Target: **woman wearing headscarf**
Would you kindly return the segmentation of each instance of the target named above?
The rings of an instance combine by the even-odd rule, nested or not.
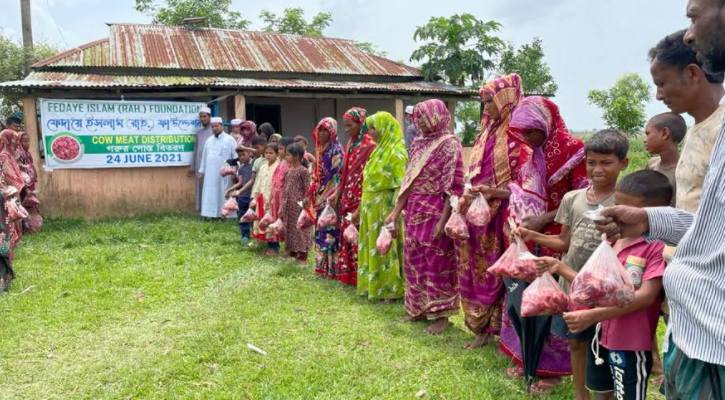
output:
[[[450,195],[461,196],[464,190],[464,177],[461,142],[450,130],[451,117],[447,107],[441,100],[433,99],[418,104],[413,111],[413,122],[419,134],[410,147],[410,161],[395,208],[385,223],[396,221],[404,209],[405,242],[404,240],[406,285],[405,292],[405,308],[408,315],[406,321],[428,320],[434,322],[425,332],[431,334],[439,334],[450,326],[449,317],[458,314],[460,306],[457,270],[454,242],[444,234],[444,227],[451,214]]]
[[[524,99],[513,113],[508,132],[514,140],[520,141],[532,149],[532,154],[523,156],[519,177],[509,185],[512,192],[510,200],[509,212],[522,227],[549,235],[559,235],[561,226],[553,220],[565,193],[590,186],[586,171],[584,144],[580,139],[570,135],[556,104],[546,98],[535,96]],[[537,393],[546,393],[559,381],[559,377],[572,374],[567,337],[553,334],[547,336],[536,374],[545,378],[532,385],[531,390]],[[510,370],[508,375],[523,376],[523,369],[520,338],[514,326],[523,326],[527,323],[532,323],[534,318],[521,318],[516,311],[520,306],[521,298],[520,294],[529,284],[524,281],[516,281],[515,290],[507,295],[500,344],[501,350],[518,365]],[[558,258],[562,255],[545,248],[536,248],[538,255]],[[561,316],[554,316],[551,327],[565,323]],[[538,322],[548,324],[547,317],[534,317],[543,320]],[[566,329],[552,329],[556,331]]]
[[[22,199],[22,204],[30,214],[27,220],[27,232],[32,234],[38,232],[41,227],[43,222],[43,218],[39,211],[39,207],[40,203],[35,193],[38,177],[33,158],[29,150],[30,142],[29,135],[25,132],[20,132],[21,137],[20,144],[16,150],[15,156],[27,188],[26,192]]]
[[[371,154],[363,173],[363,190],[360,209],[360,217],[357,288],[358,294],[373,299],[391,301],[402,297],[404,292],[403,265],[403,234],[400,221],[396,221],[394,230],[399,232],[398,237],[393,239],[389,252],[384,256],[377,250],[376,241],[385,223],[385,219],[393,210],[399,189],[403,182],[408,161],[407,151],[405,147],[404,136],[398,121],[388,112],[379,112],[365,119],[369,134],[377,145]]]
[[[245,120],[240,125],[241,133],[240,138],[238,141],[238,145],[243,147],[252,148],[252,142],[253,138],[257,135],[257,128],[255,122],[250,120]]]
[[[337,123],[335,119],[329,117],[321,120],[313,132],[313,140],[315,141],[316,157],[313,180],[307,195],[311,199],[316,211],[316,217],[318,221],[328,203],[328,199],[335,194],[341,179],[344,157],[343,150],[337,135]],[[315,231],[315,259],[316,265],[315,272],[333,280],[337,274],[337,267],[340,236],[340,227],[339,223],[322,229],[318,228]]]
[[[358,107],[354,107],[347,111],[343,116],[344,129],[349,138],[345,153],[345,159],[340,186],[332,202],[339,207],[342,219],[341,232],[344,232],[352,223],[359,230],[360,203],[362,195],[363,171],[371,154],[376,146],[369,134],[365,125],[367,114],[366,110]],[[341,283],[357,286],[358,242],[351,243],[343,239],[340,244],[340,255],[338,261],[337,273],[336,277]],[[345,218],[350,214],[352,215],[351,219]]]
[[[521,143],[510,139],[506,131],[512,112],[523,97],[522,83],[519,75],[513,74],[494,79],[482,86],[480,96],[484,106],[481,124],[481,131],[475,140],[468,164],[467,181],[474,187],[466,193],[459,206],[462,212],[466,211],[473,195],[483,194],[489,202],[491,210],[491,222],[482,228],[468,223],[469,239],[457,242],[459,269],[459,284],[466,325],[477,337],[465,347],[472,349],[488,344],[500,333],[504,287],[501,279],[489,273],[487,269],[496,262],[505,250],[504,233],[505,212],[508,207],[509,192],[507,186],[517,174],[518,161],[522,147]]]
[[[8,240],[9,248],[6,250],[11,263],[14,258],[14,252],[16,245],[20,242],[22,234],[22,220],[17,210],[25,211],[19,203],[19,198],[25,189],[25,182],[19,167],[15,159],[15,153],[20,142],[21,134],[12,130],[8,129],[0,132],[0,137],[2,148],[0,148],[0,178],[1,176],[0,188],[2,188],[2,212],[0,223],[3,225],[0,233],[0,256],[5,252],[5,241]]]

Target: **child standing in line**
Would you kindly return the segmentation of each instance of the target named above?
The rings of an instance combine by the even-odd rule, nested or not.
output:
[[[307,265],[308,252],[312,245],[312,236],[311,227],[301,230],[297,226],[297,221],[299,216],[303,209],[299,203],[304,201],[306,193],[310,185],[310,175],[308,169],[301,165],[304,155],[304,150],[299,144],[291,144],[287,149],[286,154],[287,162],[289,165],[284,178],[284,188],[282,196],[282,201],[280,209],[280,217],[285,225],[286,250],[288,256],[295,258],[300,265]]]
[[[663,298],[662,278],[665,267],[663,256],[664,243],[659,242],[649,243],[641,237],[620,239],[612,246],[619,260],[632,280],[636,289],[634,301],[625,307],[601,307],[565,313],[564,318],[571,332],[583,332],[601,323],[601,336],[588,349],[586,373],[586,387],[595,392],[595,399],[610,399],[614,397],[627,400],[646,399],[648,381],[653,365],[653,340],[656,334],[660,308]],[[635,207],[667,207],[675,194],[666,176],[656,171],[642,170],[626,176],[619,184],[615,193],[615,204]],[[558,274],[569,282],[573,281],[577,273],[562,262],[551,258],[537,259],[540,272],[548,270],[551,274]],[[605,362],[597,366],[597,360]]]
[[[279,164],[278,155],[278,146],[273,144],[266,146],[264,159],[267,161],[262,164],[257,174],[255,183],[252,192],[252,200],[249,206],[257,211],[258,221],[255,222],[252,236],[260,242],[266,242],[268,247],[263,255],[271,255],[278,254],[279,248],[278,238],[276,234],[267,231],[266,227],[262,227],[261,222],[268,212],[274,217],[272,203],[272,177]]]
[[[299,135],[294,138],[295,143],[299,145],[303,148],[304,154],[303,158],[308,165],[308,169],[312,172],[316,161],[316,157],[312,154],[307,151],[309,145],[308,140],[303,136]]]
[[[251,201],[252,187],[248,184],[252,179],[252,158],[249,150],[239,146],[237,149],[238,159],[236,160],[237,168],[237,183],[228,189],[225,194],[226,199],[232,194],[236,198],[238,205],[238,210],[237,214],[239,219],[248,211]],[[242,244],[249,242],[251,229],[251,224],[239,221]],[[242,192],[241,188],[248,188]]]
[[[281,218],[281,210],[282,196],[284,189],[284,181],[286,172],[289,168],[289,164],[286,157],[287,153],[286,148],[295,141],[291,138],[283,138],[280,141],[278,147],[278,154],[279,164],[272,176],[272,212],[276,220]],[[282,232],[278,234],[280,242],[284,241],[284,233]]]
[[[615,205],[614,192],[619,175],[628,165],[629,142],[624,134],[616,130],[604,130],[596,133],[585,143],[587,176],[593,183],[589,188],[577,190],[567,193],[563,198],[555,219],[561,226],[561,233],[557,235],[546,235],[522,228],[516,230],[525,242],[532,241],[540,245],[565,254],[563,258],[564,263],[578,273],[601,242],[601,237],[594,222],[584,217],[584,212],[597,210],[600,205],[605,207]],[[590,397],[585,385],[587,349],[594,335],[594,328],[576,332],[569,331],[562,318],[558,316],[552,320],[552,332],[560,336],[568,336],[573,377],[577,400],[588,400]],[[569,289],[569,282],[562,279],[559,283],[567,294]]]
[[[666,176],[676,193],[676,170],[679,159],[679,151],[678,146],[685,136],[687,131],[687,126],[683,117],[677,114],[667,112],[656,116],[649,120],[646,126],[644,142],[647,151],[655,156],[650,159],[646,169],[659,172]],[[671,206],[675,206],[675,197],[673,197]]]

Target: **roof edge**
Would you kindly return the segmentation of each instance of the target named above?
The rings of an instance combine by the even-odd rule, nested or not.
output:
[[[67,50],[42,60],[40,60],[29,67],[34,68],[41,68],[49,65],[50,64],[79,51],[83,51],[89,48],[104,42],[109,42],[110,38],[102,38]]]

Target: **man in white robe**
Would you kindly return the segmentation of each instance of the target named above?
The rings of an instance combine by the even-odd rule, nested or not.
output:
[[[224,194],[231,184],[231,177],[222,177],[220,171],[224,163],[230,159],[235,158],[236,154],[236,142],[231,136],[224,132],[222,119],[218,117],[213,117],[210,124],[213,134],[206,142],[203,149],[197,177],[199,182],[203,182],[203,186],[201,204],[201,213],[202,217],[213,218],[220,218],[225,199]]]
[[[209,137],[213,135],[210,124],[211,113],[211,109],[207,107],[201,107],[199,114],[199,120],[202,126],[196,132],[196,140],[193,159],[188,175],[190,177],[196,177],[201,161],[202,152],[205,144]],[[203,182],[197,180],[196,185],[196,197],[195,206],[197,211],[201,211],[201,199],[203,187]]]

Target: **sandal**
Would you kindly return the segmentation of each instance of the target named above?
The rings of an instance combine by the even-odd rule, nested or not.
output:
[[[513,367],[509,367],[506,371],[506,373],[509,377],[519,379],[523,379],[524,377],[524,373],[523,369],[517,366],[511,366]]]
[[[537,382],[531,385],[529,390],[533,394],[540,395],[544,395],[549,393],[556,386],[561,383],[561,378],[552,378],[548,379],[541,379]]]

